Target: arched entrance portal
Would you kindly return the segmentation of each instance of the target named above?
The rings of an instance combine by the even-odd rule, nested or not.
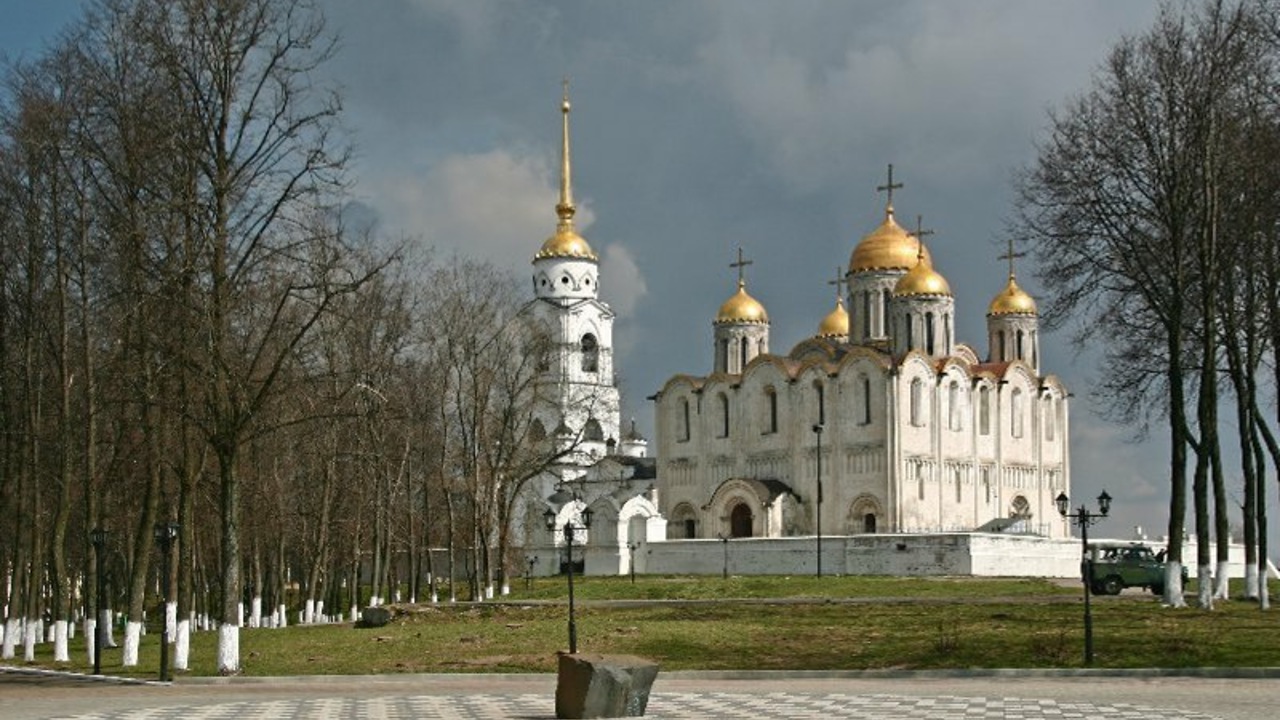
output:
[[[730,515],[730,533],[731,537],[735,538],[752,537],[752,522],[753,518],[749,506],[745,503],[738,503],[732,509]]]

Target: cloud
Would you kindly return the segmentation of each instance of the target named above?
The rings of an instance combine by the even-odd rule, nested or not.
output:
[[[614,310],[618,315],[625,317],[632,315],[639,300],[647,294],[647,285],[640,269],[630,251],[621,244],[610,244],[602,251],[600,265],[602,297]]]
[[[544,156],[497,149],[483,153],[449,155],[432,164],[425,172],[404,171],[376,176],[369,202],[380,210],[388,232],[419,236],[431,247],[491,261],[499,266],[524,273],[533,255],[554,229],[557,194],[550,162]],[[576,222],[581,232],[590,226],[594,217],[590,207],[580,202]]]

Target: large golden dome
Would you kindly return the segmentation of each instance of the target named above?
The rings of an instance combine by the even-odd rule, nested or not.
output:
[[[933,269],[922,256],[919,262],[905,275],[898,281],[893,291],[894,296],[951,296],[952,294],[948,284],[944,277]]]
[[[740,279],[737,292],[721,306],[714,324],[737,324],[741,323],[754,324],[765,324],[769,323],[767,314],[763,305],[749,295],[745,289],[745,283]]]
[[[920,253],[916,239],[899,225],[895,221],[892,209],[887,210],[884,222],[861,240],[852,253],[849,264],[849,273],[878,270],[907,270],[915,267]],[[931,258],[926,247],[923,251],[924,264],[931,264]]]
[[[819,326],[818,337],[827,338],[834,338],[847,337],[849,333],[849,317],[842,300],[838,299],[834,310],[823,318]]]
[[[1037,315],[1037,307],[1033,298],[1018,286],[1013,276],[1010,275],[1007,285],[992,301],[988,310],[988,315],[992,316],[1013,315]]]
[[[571,223],[561,222],[558,226],[556,232],[544,242],[538,253],[534,256],[534,260],[549,258],[579,258],[598,262],[598,258],[585,239],[578,234]]]

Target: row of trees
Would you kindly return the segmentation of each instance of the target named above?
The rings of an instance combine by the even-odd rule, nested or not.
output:
[[[185,667],[191,618],[208,618],[220,631],[218,668],[228,674],[239,670],[239,627],[247,600],[251,624],[264,615],[281,621],[290,592],[307,618],[362,602],[361,578],[374,604],[404,588],[413,598],[438,597],[432,547],[448,548],[447,568],[468,567],[471,596],[505,573],[510,513],[524,484],[574,449],[575,437],[532,443],[542,378],[554,347],[526,321],[512,279],[483,264],[417,257],[350,223],[345,207],[347,149],[339,129],[339,97],[318,80],[335,44],[312,0],[99,0],[40,57],[6,68],[0,103],[0,587],[6,613],[3,656],[12,658],[20,635],[29,658],[46,618],[54,626],[56,660],[67,660],[67,628],[83,612],[86,636],[118,606],[126,611],[125,663],[135,662],[143,612],[159,597],[176,598],[177,668]],[[171,586],[161,587],[151,528],[179,523]],[[109,601],[99,609],[93,593],[99,559],[105,568]],[[107,529],[104,557],[96,558],[90,531]],[[455,546],[472,556],[454,563]]]
[[[1119,420],[1146,428],[1153,418],[1167,421],[1170,443],[1169,569],[1165,601],[1183,605],[1180,578],[1190,465],[1198,576],[1217,580],[1200,584],[1198,603],[1206,609],[1227,593],[1227,548],[1234,504],[1239,503],[1249,566],[1246,592],[1266,605],[1266,577],[1266,467],[1280,465],[1275,397],[1280,382],[1280,186],[1280,5],[1273,0],[1167,2],[1154,26],[1142,34],[1120,40],[1098,71],[1091,88],[1055,111],[1036,163],[1020,177],[1021,205],[1017,233],[1029,240],[1040,260],[1039,276],[1051,294],[1050,318],[1079,320],[1078,343],[1103,349],[1105,356],[1099,390]],[[1224,427],[1235,427],[1243,487],[1229,486],[1223,460]],[[1235,407],[1232,419],[1218,417],[1229,399]]]

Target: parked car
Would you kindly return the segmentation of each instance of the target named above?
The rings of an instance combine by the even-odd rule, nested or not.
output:
[[[1155,595],[1162,595],[1164,591],[1167,565],[1162,551],[1158,554],[1149,546],[1141,542],[1113,543],[1090,543],[1090,587],[1096,595],[1117,595],[1126,587],[1140,587],[1148,589]],[[1188,578],[1187,568],[1182,566],[1182,580],[1185,585]]]

